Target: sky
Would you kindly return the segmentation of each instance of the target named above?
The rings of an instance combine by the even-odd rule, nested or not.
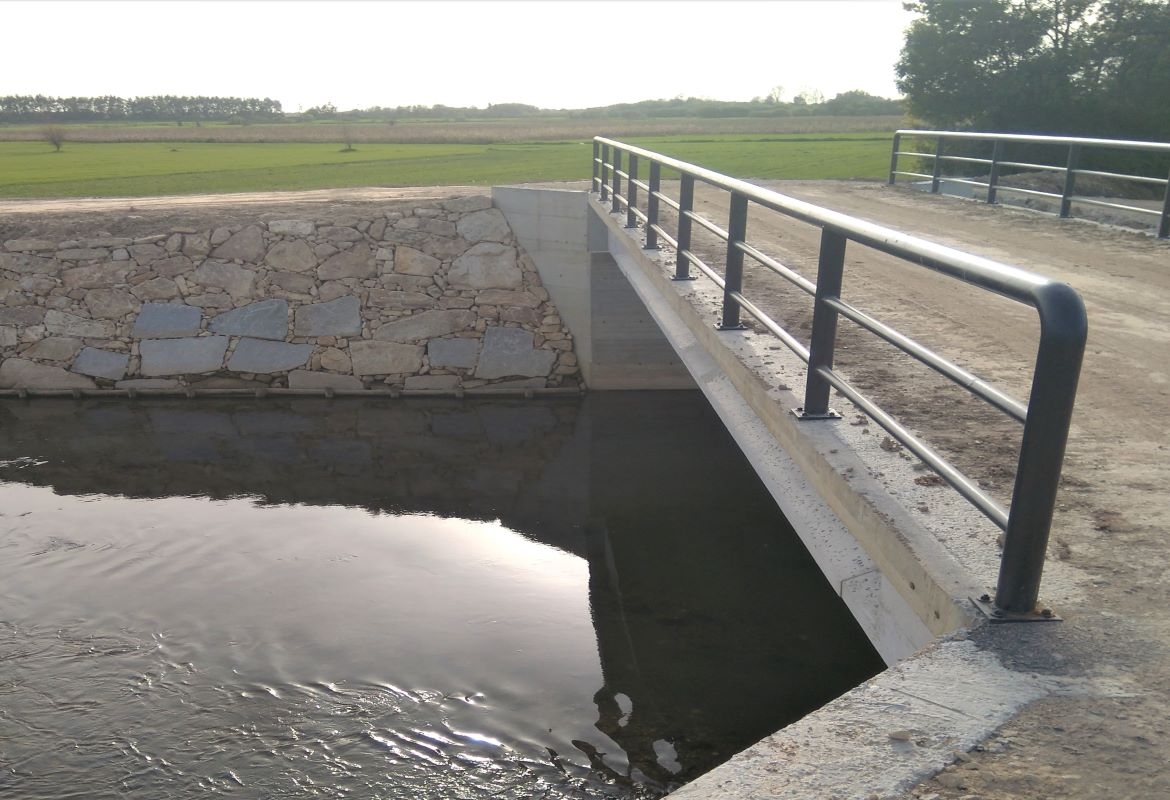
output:
[[[785,101],[805,90],[820,91],[826,99],[855,88],[884,97],[897,97],[893,71],[911,15],[898,0],[593,0],[332,0],[0,0],[0,27],[6,31],[0,54],[0,95],[96,96],[199,95],[273,98],[289,113],[330,102],[339,109],[408,105],[486,106],[493,103],[520,102],[547,108],[577,108],[682,96],[745,101],[781,85]]]

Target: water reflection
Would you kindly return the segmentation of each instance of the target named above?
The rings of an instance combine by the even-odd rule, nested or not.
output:
[[[248,796],[511,797],[626,797],[659,795],[868,676],[881,665],[698,395],[622,393],[568,401],[350,400],[5,402],[0,412],[0,699],[0,795],[63,798],[79,780],[124,797],[245,792]]]

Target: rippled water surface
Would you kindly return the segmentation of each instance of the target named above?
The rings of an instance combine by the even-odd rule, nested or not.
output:
[[[603,798],[659,796],[879,670],[881,663],[817,572],[701,397],[687,393],[622,394],[567,401],[0,401],[0,796],[18,798],[112,797]]]

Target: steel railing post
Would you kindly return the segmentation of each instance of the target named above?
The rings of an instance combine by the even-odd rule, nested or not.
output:
[[[613,156],[611,195],[611,213],[617,213],[620,211],[621,179],[620,173],[622,168],[622,151],[614,147]]]
[[[1158,238],[1166,238],[1170,237],[1170,175],[1168,175],[1167,182],[1158,234]]]
[[[824,301],[829,298],[838,299],[841,290],[847,240],[844,235],[826,228],[822,230],[810,347],[804,406],[796,410],[800,419],[832,419],[840,417],[828,407],[831,385],[820,372],[822,368],[829,369],[833,368],[838,317],[838,312]]]
[[[599,182],[599,166],[600,144],[595,138],[592,144],[592,165],[590,191],[593,191]]]
[[[692,221],[689,215],[692,211],[694,198],[694,177],[685,173],[681,175],[680,188],[676,264],[675,274],[673,280],[693,280],[689,273],[689,260],[687,253],[691,246],[691,239]]]
[[[938,194],[940,190],[940,180],[943,160],[944,140],[942,136],[937,137],[936,149],[934,159],[933,171],[931,189],[931,194]]]
[[[726,254],[725,281],[721,319],[718,330],[739,330],[745,328],[740,320],[740,305],[733,295],[742,292],[744,253],[737,245],[745,241],[747,220],[748,198],[739,192],[732,192],[730,199],[727,247]]]
[[[635,212],[637,199],[637,188],[636,181],[638,174],[638,158],[636,154],[631,153],[628,160],[627,199],[627,216],[625,228],[630,229],[637,228],[637,216]]]
[[[996,201],[999,176],[1000,162],[1003,156],[1003,144],[1002,140],[996,140],[993,146],[992,161],[988,185],[987,198],[986,202],[993,205]]]
[[[1087,333],[1087,325],[1084,305],[1078,294],[1066,284],[1053,283],[1039,289],[1036,305],[1041,319],[1041,336],[1007,525],[995,601],[997,612],[1028,614],[1035,610],[1067,438]]]
[[[600,199],[603,203],[608,197],[607,169],[610,169],[609,160],[610,149],[608,144],[603,144],[601,149],[602,151],[599,177],[600,183]]]
[[[649,185],[647,205],[646,241],[644,249],[653,250],[658,250],[657,232],[653,226],[658,225],[659,211],[659,199],[661,170],[660,163],[651,160],[650,167]]]
[[[1065,172],[1065,180],[1063,189],[1059,216],[1066,219],[1070,214],[1072,198],[1075,190],[1076,171],[1080,154],[1080,145],[1069,145],[1068,157]]]
[[[895,185],[896,178],[898,155],[900,148],[900,141],[901,135],[895,132],[893,140],[889,173],[888,184]]]

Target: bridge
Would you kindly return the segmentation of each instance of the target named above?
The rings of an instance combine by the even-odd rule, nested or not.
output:
[[[1093,581],[1068,563],[1098,544],[1082,542],[1086,515],[1107,518],[1105,486],[1084,471],[1088,453],[1125,462],[1125,445],[1098,451],[1107,435],[1093,419],[1073,428],[1074,470],[1058,493],[1063,434],[1048,428],[1049,440],[1029,457],[1028,421],[1065,428],[1072,413],[1086,323],[1081,301],[1062,280],[1088,293],[1090,309],[1109,321],[1090,352],[1086,406],[1117,398],[1145,428],[1105,426],[1135,449],[1164,413],[1165,373],[1152,342],[1125,336],[1140,326],[1152,340],[1162,337],[1137,321],[1165,309],[1167,247],[1153,237],[951,199],[934,201],[889,187],[790,185],[807,200],[785,197],[617,142],[597,140],[592,191],[500,186],[492,191],[577,337],[584,375],[593,389],[698,386],[706,394],[834,586],[893,669],[677,793],[677,797],[819,796],[863,785],[899,792],[940,767],[1037,699],[1069,688],[1013,666],[1028,649],[1053,647],[1047,657],[1064,659],[1051,627],[983,625],[984,620],[1057,618],[1066,600],[1081,608],[1077,585]],[[946,394],[860,336],[843,333],[837,353],[815,350],[832,339],[840,315],[952,380],[1010,419]],[[1013,544],[1011,524],[1000,503],[1033,504],[1017,534],[1048,528],[1036,505],[1056,510],[1052,547],[1026,533]],[[898,748],[898,767],[889,764],[891,734],[913,729],[914,746]],[[1152,518],[1158,516],[1144,492],[1112,486]],[[863,732],[868,745],[849,746],[834,729],[842,724]],[[1051,551],[1044,600],[1037,605],[1039,570]],[[862,297],[854,304],[842,300],[842,263],[845,286]],[[1048,476],[1030,484],[1026,472],[1040,464]],[[813,310],[792,304],[792,295],[814,297]],[[1141,471],[1162,472],[1151,457],[1140,457]],[[920,336],[952,355],[949,359],[917,343]],[[1023,438],[1011,433],[1010,418],[1026,423]],[[898,320],[886,326],[861,305]],[[898,231],[859,219],[894,220]],[[1095,498],[1068,499],[1078,485]],[[1112,370],[1128,392],[1112,392]],[[961,280],[992,292],[961,291]],[[1142,555],[1166,564],[1162,549]],[[887,408],[913,418],[904,425]],[[907,223],[930,241],[906,234]]]

